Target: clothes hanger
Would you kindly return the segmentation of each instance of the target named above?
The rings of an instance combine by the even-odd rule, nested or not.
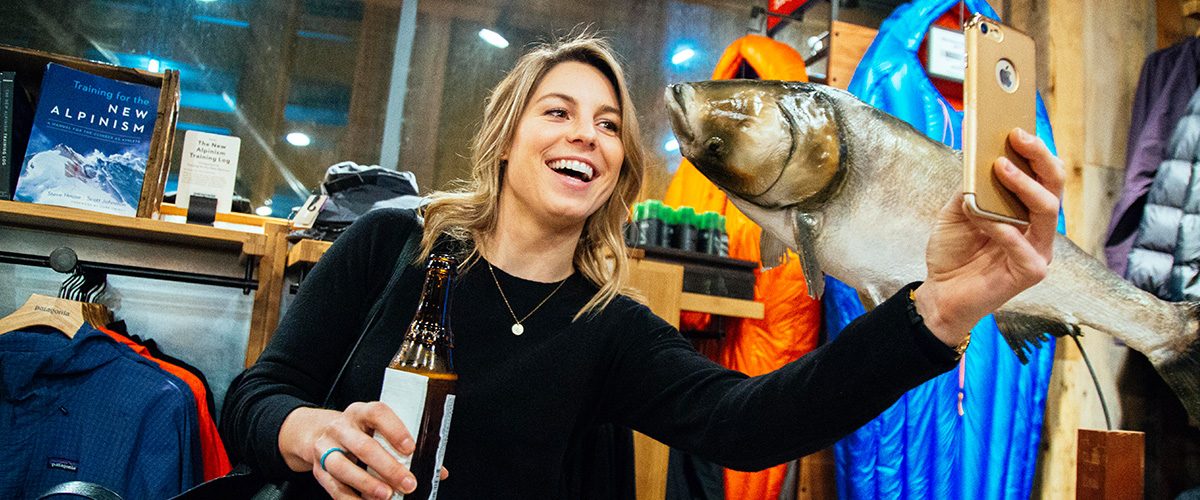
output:
[[[52,268],[61,272],[72,272],[59,289],[59,298],[34,293],[24,304],[11,314],[0,319],[0,335],[13,331],[36,326],[46,326],[56,329],[71,339],[84,323],[100,328],[113,320],[112,312],[104,305],[80,300],[93,300],[105,287],[105,279],[103,274],[90,273],[79,269],[78,262],[75,252],[68,248],[60,248],[51,253],[50,260]]]
[[[34,326],[46,326],[56,329],[70,338],[86,323],[94,326],[106,324],[105,319],[112,316],[106,307],[100,304],[81,302],[38,294],[32,294],[24,304],[11,314],[0,319],[0,335],[13,331],[24,329]]]

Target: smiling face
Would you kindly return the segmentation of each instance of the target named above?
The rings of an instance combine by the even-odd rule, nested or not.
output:
[[[613,87],[603,73],[588,64],[570,61],[559,64],[548,71],[533,91],[520,117],[510,146],[502,158],[507,161],[502,184],[500,203],[502,213],[511,211],[532,218],[542,225],[560,228],[582,228],[587,218],[608,200],[618,180],[625,154],[620,134],[621,115],[619,102]]]

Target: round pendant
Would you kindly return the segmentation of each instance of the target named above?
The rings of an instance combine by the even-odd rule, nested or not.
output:
[[[523,334],[524,330],[523,326],[519,323],[514,323],[512,326],[511,330],[514,335],[518,335],[518,336]]]

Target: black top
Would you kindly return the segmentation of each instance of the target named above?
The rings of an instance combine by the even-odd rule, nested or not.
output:
[[[444,463],[451,474],[439,491],[441,498],[578,497],[582,492],[569,491],[569,464],[579,462],[584,438],[597,424],[612,423],[633,428],[671,446],[740,470],[762,469],[825,448],[892,405],[905,391],[957,365],[955,351],[937,340],[923,324],[909,322],[907,288],[848,326],[836,340],[772,373],[754,378],[722,367],[696,352],[677,330],[637,302],[621,295],[599,314],[572,322],[572,317],[597,289],[576,272],[556,295],[526,321],[523,336],[511,334],[512,319],[483,261],[457,277],[451,309],[458,394]],[[407,233],[419,229],[411,211],[379,210],[362,217],[335,243],[309,275],[258,362],[235,380],[224,405],[222,432],[233,456],[276,478],[290,474],[278,450],[278,430],[288,413],[299,406],[319,406],[361,327],[369,308],[386,283]],[[386,302],[378,327],[368,333],[335,394],[336,407],[378,398],[384,371],[415,309],[423,272],[411,267],[394,296]],[[518,317],[527,313],[557,285],[519,279],[496,268],[496,275]]]

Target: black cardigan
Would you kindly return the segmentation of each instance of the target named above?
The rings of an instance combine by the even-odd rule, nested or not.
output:
[[[600,313],[572,322],[572,317],[597,289],[578,272],[526,322],[523,336],[510,333],[512,318],[484,261],[456,278],[451,311],[455,339],[454,364],[460,378],[445,463],[452,476],[441,485],[441,498],[537,498],[590,496],[571,478],[573,465],[589,461],[587,442],[597,426],[610,423],[638,430],[666,444],[738,470],[758,470],[825,448],[882,412],[908,390],[956,365],[956,352],[936,339],[924,325],[910,323],[905,289],[847,327],[836,340],[770,374],[752,377],[721,367],[696,352],[678,331],[642,305],[622,295]],[[407,233],[420,228],[411,211],[377,210],[363,217],[341,236],[308,277],[258,362],[235,380],[224,405],[221,429],[233,456],[272,477],[291,476],[278,450],[278,433],[285,416],[299,406],[318,406],[356,337],[367,312],[389,276]],[[368,333],[334,396],[338,407],[378,398],[384,371],[415,309],[423,272],[413,267],[384,307],[379,326]],[[497,277],[518,316],[524,316],[557,285],[519,279],[496,268]]]

